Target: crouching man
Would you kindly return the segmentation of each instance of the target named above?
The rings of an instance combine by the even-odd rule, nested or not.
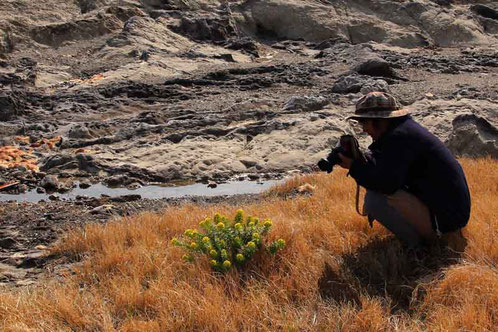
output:
[[[464,172],[458,162],[440,140],[411,118],[407,110],[401,109],[393,96],[380,92],[372,92],[362,97],[357,103],[354,115],[348,118],[357,120],[365,132],[372,137],[373,142],[369,147],[366,163],[351,159],[341,154],[339,165],[349,170],[349,174],[363,187],[367,189],[363,208],[370,221],[376,220],[396,235],[407,247],[415,247],[425,244],[433,243],[439,237],[449,239],[457,250],[463,251],[465,243],[461,230],[467,223],[470,217],[471,199]]]

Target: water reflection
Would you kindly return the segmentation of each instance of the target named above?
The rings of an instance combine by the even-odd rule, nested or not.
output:
[[[99,197],[102,195],[107,195],[111,197],[115,197],[132,194],[139,195],[143,198],[150,199],[173,198],[188,196],[215,196],[241,194],[249,194],[260,193],[280,181],[277,180],[269,180],[264,182],[248,181],[233,181],[221,184],[218,184],[216,188],[209,188],[207,185],[199,183],[189,185],[170,187],[154,185],[144,186],[133,190],[126,188],[109,188],[100,183],[91,186],[90,188],[84,189],[78,187],[64,194],[57,194],[60,199],[73,200],[78,196]],[[38,202],[42,200],[49,200],[49,194],[41,194],[36,192],[36,190],[32,190],[23,194],[14,195],[10,194],[0,194],[0,201],[7,201],[12,200],[20,202]]]

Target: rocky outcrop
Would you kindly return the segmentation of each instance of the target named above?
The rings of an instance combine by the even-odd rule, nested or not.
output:
[[[431,100],[427,99],[421,100],[407,107],[413,112],[415,118],[441,139],[455,155],[476,157],[481,156],[490,156],[498,159],[498,104],[487,101],[483,101],[463,98],[459,100]]]
[[[496,112],[498,61],[494,31],[496,3],[436,0],[397,1],[391,0],[366,1],[262,0],[219,1],[215,0],[82,0],[63,2],[54,0],[24,1],[7,0],[0,3],[0,84],[0,143],[34,153],[42,172],[61,177],[90,177],[116,185],[133,185],[138,182],[223,179],[248,173],[252,178],[295,169],[310,169],[344,133],[357,133],[364,148],[370,141],[353,124],[344,120],[352,111],[356,100],[369,91],[386,91],[395,94],[403,105],[411,109],[415,118],[436,135],[457,155],[496,156]],[[0,175],[7,181],[23,179],[22,169],[14,175],[0,169]],[[31,188],[39,186],[39,179],[25,180]]]
[[[310,41],[325,40],[333,38],[340,38],[345,39],[354,44],[372,41],[410,48],[430,45],[447,46],[463,43],[485,43],[489,41],[489,37],[482,32],[482,28],[478,22],[467,17],[470,12],[468,8],[443,7],[431,1],[423,0],[406,2],[394,1],[384,1],[354,0],[345,2],[333,1],[322,4],[312,1],[282,0],[250,0],[238,7],[236,19],[245,32],[261,36],[277,37],[283,39],[302,39]]]
[[[498,128],[492,124],[483,117],[472,114],[464,114],[456,117],[452,120],[453,129],[448,142],[449,149],[459,156],[477,157],[484,156],[490,156],[494,158],[498,158]]]
[[[40,26],[33,28],[31,32],[32,38],[37,42],[55,47],[59,46],[66,41],[83,40],[92,38],[118,31],[122,28],[122,23],[118,18],[113,15],[97,15],[97,16],[70,22]]]

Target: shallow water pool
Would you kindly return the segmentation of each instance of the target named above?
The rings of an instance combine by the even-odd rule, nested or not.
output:
[[[188,196],[215,196],[260,193],[281,181],[277,180],[270,180],[262,182],[250,181],[245,181],[230,181],[226,183],[218,184],[216,188],[210,188],[205,184],[197,183],[189,185],[179,186],[168,186],[150,185],[141,187],[136,189],[118,188],[110,188],[100,183],[84,189],[78,187],[66,193],[57,195],[60,199],[73,200],[78,196],[95,197],[99,197],[105,195],[112,197],[117,197],[130,194],[139,195],[143,198],[148,199],[176,198]],[[50,194],[41,194],[36,192],[36,190],[32,190],[23,194],[4,194],[0,193],[0,201],[37,202],[43,200],[48,201]]]

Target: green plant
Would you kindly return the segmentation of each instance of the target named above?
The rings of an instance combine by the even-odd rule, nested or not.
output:
[[[257,218],[249,216],[245,219],[243,210],[238,209],[232,222],[226,217],[216,213],[212,219],[208,218],[200,222],[200,230],[194,229],[187,229],[181,239],[173,238],[171,244],[185,248],[189,252],[182,257],[188,261],[194,261],[194,256],[203,255],[209,258],[212,269],[219,272],[225,272],[229,270],[233,267],[242,267],[260,250],[266,249],[269,254],[273,255],[278,251],[285,247],[285,242],[282,238],[265,245],[264,239],[272,227],[272,222],[268,219],[262,222]]]

